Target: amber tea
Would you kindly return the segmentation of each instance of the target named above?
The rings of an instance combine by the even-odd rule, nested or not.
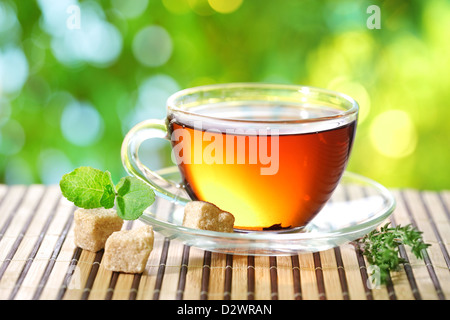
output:
[[[192,199],[210,202],[235,215],[235,228],[250,230],[282,230],[306,225],[324,205],[330,197],[338,183],[347,163],[352,145],[356,120],[344,125],[319,130],[314,124],[300,126],[301,130],[293,128],[288,131],[281,132],[267,124],[267,128],[259,129],[249,127],[232,129],[223,129],[218,125],[214,127],[214,123],[205,123],[198,121],[193,124],[183,123],[174,119],[170,122],[169,131],[171,135],[174,157],[179,167],[187,193]],[[278,109],[278,122],[281,118],[286,121],[292,120],[292,106],[289,112],[283,115]],[[252,120],[263,120],[265,118],[252,113]],[[328,111],[331,117],[335,111]]]

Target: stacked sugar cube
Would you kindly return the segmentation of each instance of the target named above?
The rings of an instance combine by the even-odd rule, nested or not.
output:
[[[99,208],[97,209],[77,209],[74,214],[74,220],[75,244],[80,248],[94,252],[105,249],[103,260],[105,268],[112,271],[119,271],[127,273],[140,273],[144,271],[147,260],[153,247],[154,234],[151,226],[145,226],[132,230],[121,230],[124,221],[119,217],[114,209],[109,209]]]

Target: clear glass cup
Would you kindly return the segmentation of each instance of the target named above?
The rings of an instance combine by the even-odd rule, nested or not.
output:
[[[323,89],[302,86],[249,83],[234,83],[198,87],[179,91],[167,100],[167,117],[161,120],[151,119],[138,123],[125,137],[122,148],[122,162],[128,173],[142,179],[155,189],[156,194],[179,205],[183,205],[192,200],[208,201],[233,214],[236,219],[235,225],[238,230],[263,230],[280,231],[302,228],[319,212],[329,199],[340,180],[348,162],[356,129],[358,106],[355,100],[343,94]],[[138,156],[139,147],[142,142],[153,137],[168,140],[172,143],[173,159],[181,172],[182,182],[178,183],[166,179],[144,165]]]

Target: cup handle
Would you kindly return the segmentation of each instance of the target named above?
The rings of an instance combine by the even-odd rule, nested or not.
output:
[[[139,148],[142,142],[149,139],[158,138],[170,141],[165,120],[152,120],[154,119],[141,122],[132,128],[125,137],[123,142],[121,152],[122,162],[126,171],[130,174],[139,178],[150,185],[154,190],[156,194],[163,198],[181,205],[185,205],[189,200],[179,196],[178,193],[182,191],[182,185],[177,184],[162,177],[154,171],[145,166],[140,160],[138,156]],[[166,189],[169,188],[177,190],[176,194]]]

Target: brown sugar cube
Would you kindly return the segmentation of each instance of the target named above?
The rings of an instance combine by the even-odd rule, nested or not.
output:
[[[144,270],[149,256],[153,248],[154,237],[153,228],[150,226],[146,225],[139,228],[130,230],[122,230],[114,233],[107,239],[103,259],[104,267],[111,271],[130,273],[142,273]]]
[[[112,233],[121,229],[124,221],[118,216],[115,209],[106,209],[102,208],[92,209],[85,209],[79,208],[74,213],[74,236],[75,245],[83,249],[94,252],[98,251],[104,248],[106,240]]]
[[[183,226],[193,228],[205,230],[217,231],[222,232],[233,232],[233,228],[235,219],[231,213],[225,212],[216,206],[210,203],[201,201],[191,201],[185,205],[184,213]]]

